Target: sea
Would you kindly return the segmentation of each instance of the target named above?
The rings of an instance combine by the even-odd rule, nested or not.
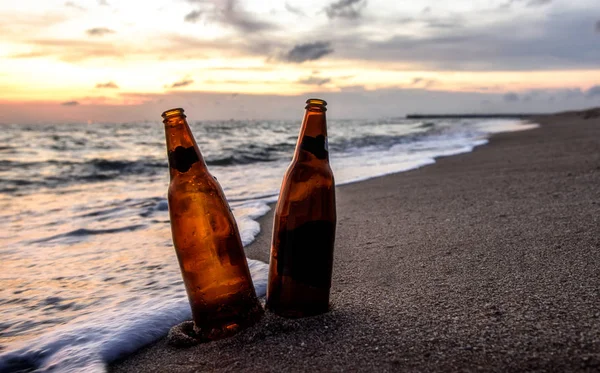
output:
[[[108,364],[166,335],[171,327],[192,317],[171,240],[166,193],[169,181],[163,123],[157,121],[116,124],[0,124],[0,358],[0,372],[105,372]],[[330,160],[337,186],[434,164],[436,158],[468,152],[487,143],[491,134],[530,129],[537,125],[516,120],[458,119],[409,120],[401,118],[386,118],[378,120],[328,120]],[[270,210],[270,204],[276,201],[283,174],[292,157],[300,126],[300,121],[190,121],[190,126],[212,174],[217,177],[234,212],[244,245],[250,244],[262,228],[256,220]],[[265,296],[268,264],[248,259],[258,296]]]

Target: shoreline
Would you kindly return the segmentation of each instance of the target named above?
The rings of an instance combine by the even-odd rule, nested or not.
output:
[[[445,155],[434,157],[433,163],[424,164],[410,169],[357,180],[344,183],[336,186],[336,191],[357,184],[368,182],[376,179],[390,177],[396,175],[405,174],[418,171],[426,167],[430,167],[436,164],[442,159],[475,153],[479,148],[489,146],[493,138],[499,135],[506,134],[516,134],[540,129],[542,125],[535,120],[544,117],[539,115],[534,117],[534,119],[522,119],[520,121],[527,125],[534,124],[538,127],[523,130],[494,133],[490,134],[483,144],[474,145],[471,150],[449,155]],[[277,201],[267,203],[269,210],[263,215],[256,219],[260,226],[260,230],[251,243],[244,247],[246,255],[250,259],[258,260],[267,264],[270,262],[270,252],[265,252],[264,247],[270,247],[272,236],[273,220],[273,216]],[[260,239],[261,243],[257,243]]]
[[[257,326],[228,339],[181,350],[166,346],[164,339],[108,367],[111,372],[184,372],[197,370],[236,371],[357,371],[556,370],[592,370],[600,368],[600,220],[600,124],[597,117],[586,120],[572,113],[532,119],[542,126],[528,131],[494,134],[486,145],[477,147],[471,152],[439,158],[429,166],[340,186],[337,194],[338,218],[331,313],[301,320],[287,320],[268,314]],[[262,231],[246,249],[248,257],[268,262],[273,209],[258,220]]]

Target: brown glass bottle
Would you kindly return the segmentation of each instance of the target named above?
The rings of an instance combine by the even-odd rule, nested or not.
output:
[[[326,121],[326,102],[318,99],[309,99],[293,159],[285,174],[276,208],[272,241],[267,299],[267,309],[284,317],[304,317],[326,312],[329,308],[329,298],[331,283],[336,220],[335,187],[333,174],[329,164]]]
[[[229,336],[259,320],[263,312],[255,292],[236,222],[219,184],[209,172],[186,121],[183,109],[174,109],[163,112],[171,182],[168,191],[168,201],[173,241],[193,315],[194,329],[199,339],[213,340]]]

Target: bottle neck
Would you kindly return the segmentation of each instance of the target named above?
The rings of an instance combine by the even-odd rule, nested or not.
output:
[[[301,161],[309,161],[315,159],[329,161],[326,118],[325,110],[319,107],[307,107],[298,139],[294,159]]]
[[[178,115],[170,116],[163,121],[165,128],[165,133],[171,180],[176,175],[185,173],[189,171],[193,165],[199,164],[202,168],[207,168],[192,133],[186,120],[184,114]]]

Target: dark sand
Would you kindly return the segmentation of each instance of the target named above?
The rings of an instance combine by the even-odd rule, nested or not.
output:
[[[187,349],[174,349],[161,341],[110,367],[111,372],[273,371],[282,372],[311,371],[589,371],[600,372],[600,119],[567,114],[535,119],[544,126],[531,131],[495,135],[489,145],[478,148],[472,153],[440,159],[434,165],[338,188],[338,225],[332,294],[333,311],[325,315],[299,320],[286,320],[269,314],[259,325],[232,338]],[[263,232],[248,251],[250,257],[268,261],[272,215],[262,218]]]

